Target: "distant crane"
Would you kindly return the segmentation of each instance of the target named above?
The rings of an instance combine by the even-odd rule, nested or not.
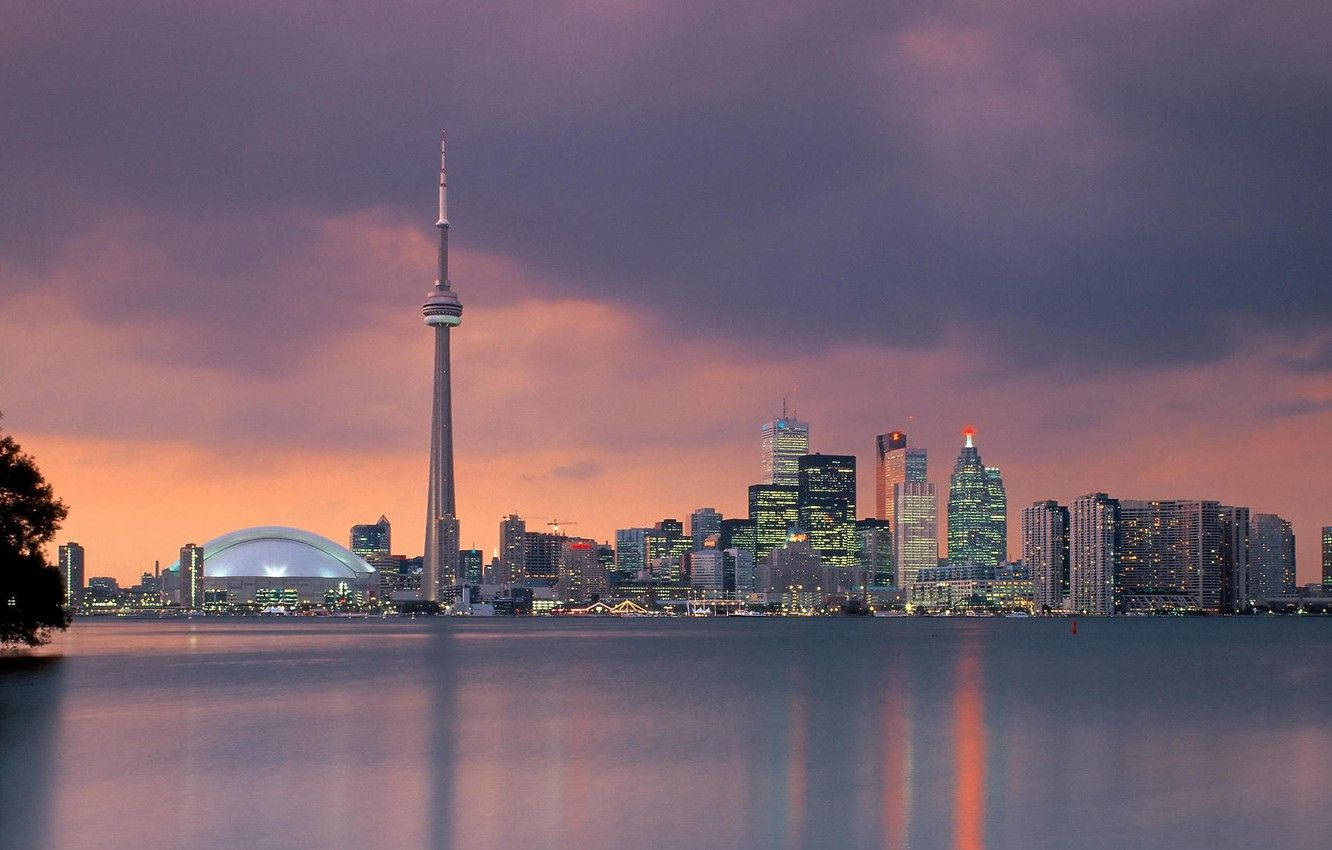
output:
[[[557,519],[552,519],[545,524],[552,529],[552,533],[561,536],[565,536],[562,530],[563,526],[578,524],[576,521],[562,522]]]

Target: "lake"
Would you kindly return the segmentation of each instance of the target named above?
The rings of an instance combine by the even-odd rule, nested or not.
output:
[[[289,620],[82,620],[33,657],[0,656],[0,846],[21,848],[498,847],[897,847],[926,848],[1325,847],[1332,843],[1332,618],[1080,619],[1076,636],[1066,620],[861,618]]]

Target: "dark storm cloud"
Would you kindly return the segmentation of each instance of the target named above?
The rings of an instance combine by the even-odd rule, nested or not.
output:
[[[141,244],[168,255],[157,274],[118,281],[111,305],[127,317],[197,313],[196,287],[211,287],[203,320],[223,329],[252,324],[256,298],[276,316],[328,284],[358,310],[357,282],[288,259],[317,245],[305,215],[378,209],[395,221],[429,221],[435,125],[448,124],[457,244],[513,258],[584,295],[636,304],[684,331],[815,348],[844,339],[899,345],[935,346],[952,326],[978,351],[1022,364],[1076,361],[1086,368],[1212,360],[1233,350],[1236,329],[1277,322],[1296,332],[1332,320],[1327,139],[1332,137],[1332,71],[1324,56],[1330,13],[1322,4],[941,4],[834,3],[818,6],[747,3],[460,5],[96,3],[7,7],[0,109],[0,179],[10,189],[0,201],[0,266],[40,269],[67,250],[81,223],[132,210],[150,222]]]

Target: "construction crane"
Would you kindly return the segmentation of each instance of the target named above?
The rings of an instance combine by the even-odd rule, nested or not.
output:
[[[561,536],[565,536],[561,527],[578,523],[576,521],[562,522],[557,519],[552,519],[545,524],[552,529],[552,533]]]

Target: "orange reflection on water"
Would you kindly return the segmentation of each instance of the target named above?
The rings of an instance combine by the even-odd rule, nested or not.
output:
[[[967,648],[959,658],[957,670],[958,677],[954,703],[955,798],[954,803],[954,845],[959,850],[981,850],[984,846],[985,792],[985,734],[979,660],[974,649]]]
[[[806,806],[808,710],[802,683],[798,682],[792,689],[790,708],[788,739],[787,837],[789,846],[802,846]]]
[[[899,682],[888,696],[884,704],[880,729],[882,778],[881,825],[885,848],[906,848],[909,841],[910,812],[912,800],[912,731],[906,695]]]

